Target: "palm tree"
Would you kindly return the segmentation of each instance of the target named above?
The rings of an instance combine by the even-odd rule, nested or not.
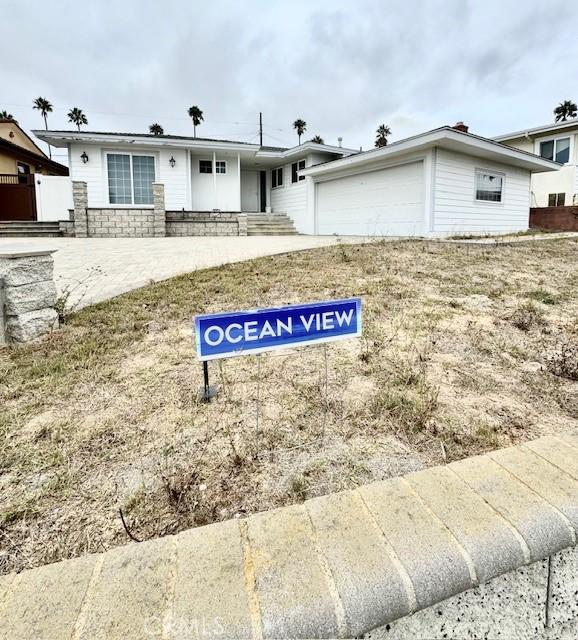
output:
[[[33,109],[40,111],[45,123],[45,128],[47,131],[47,114],[52,112],[53,110],[52,104],[46,99],[41,97],[39,97],[34,100],[33,105]]]
[[[14,120],[14,119],[13,115],[9,113],[5,110],[4,110],[0,112],[0,119]]]
[[[164,134],[164,130],[162,126],[158,123],[154,123],[149,126],[149,132],[154,135],[157,136],[162,135]]]
[[[40,111],[45,123],[45,130],[47,130],[47,114],[53,111],[52,103],[51,105],[50,101],[42,97],[39,97],[34,100],[33,105],[33,109]],[[48,145],[49,152],[49,156],[51,159],[51,147],[52,146]]]
[[[88,121],[86,116],[80,108],[74,107],[68,113],[68,121],[75,124],[80,132],[80,125],[87,125]]]
[[[387,137],[391,135],[391,129],[387,126],[385,124],[381,124],[376,130],[376,134],[375,147],[381,148],[386,146],[388,142]]]
[[[575,118],[577,115],[578,107],[573,101],[569,100],[565,100],[556,107],[553,112],[555,116],[555,122],[565,121],[569,118]]]
[[[319,135],[315,135],[310,141],[318,144],[324,144],[324,142],[323,138]]]
[[[188,110],[188,116],[192,119],[194,128],[194,137],[196,137],[196,127],[200,125],[204,121],[203,112],[198,106],[191,106]]]
[[[303,120],[299,118],[299,119],[295,120],[293,124],[293,128],[297,131],[298,136],[299,144],[301,144],[301,137],[306,130],[307,126],[307,123]]]

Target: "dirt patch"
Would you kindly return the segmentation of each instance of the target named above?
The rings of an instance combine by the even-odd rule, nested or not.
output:
[[[143,539],[295,502],[552,433],[566,432],[577,428],[576,345],[578,341],[578,276],[575,268],[578,244],[568,240],[503,247],[468,247],[414,242],[343,246],[266,258],[194,273],[157,284],[81,311],[60,331],[34,345],[0,351],[0,572],[20,569],[119,545],[128,541],[119,510],[132,534]],[[196,358],[190,320],[193,314],[355,295],[364,298],[364,334],[362,339],[210,363],[212,380],[221,387],[219,397],[209,405],[198,403],[196,394],[203,378]]]

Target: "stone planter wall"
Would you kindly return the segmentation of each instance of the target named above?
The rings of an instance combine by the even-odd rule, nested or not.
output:
[[[166,235],[186,237],[191,236],[232,236],[247,235],[247,215],[234,212],[210,212],[168,211],[166,215]]]
[[[35,251],[19,247],[14,249],[4,249],[0,251],[0,342],[9,343],[24,343],[47,333],[56,325],[58,315],[54,309],[56,299],[56,290],[53,278],[53,265],[52,250]]]
[[[105,238],[125,238],[154,237],[155,233],[154,222],[155,218],[153,209],[87,209],[87,219],[88,237]]]

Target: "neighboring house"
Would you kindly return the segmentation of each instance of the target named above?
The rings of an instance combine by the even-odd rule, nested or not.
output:
[[[8,119],[0,119],[0,222],[11,221],[37,220],[40,201],[39,192],[41,188],[39,184],[45,181],[38,176],[68,176],[68,168],[49,159],[46,155],[20,127],[16,121]]]
[[[444,127],[360,154],[348,149],[308,142],[290,149],[267,147],[237,142],[163,135],[45,131],[33,132],[54,147],[67,147],[72,179],[87,184],[88,235],[103,235],[121,235],[138,227],[140,220],[153,221],[153,183],[163,184],[167,220],[179,212],[229,216],[230,212],[267,212],[288,214],[300,233],[319,234],[430,236],[463,233],[497,233],[528,229],[530,178],[533,173],[558,171],[559,164],[472,134],[461,123],[458,128]]]
[[[557,161],[563,165],[560,171],[536,174],[532,178],[531,188],[532,192],[531,207],[557,207],[578,205],[578,118],[569,121],[556,123],[519,131],[498,136],[493,139],[499,142],[538,155],[546,159]]]

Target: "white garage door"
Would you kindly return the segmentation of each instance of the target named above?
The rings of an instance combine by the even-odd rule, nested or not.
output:
[[[424,212],[423,161],[398,166],[318,183],[316,189],[317,232],[322,235],[336,234],[345,235],[384,235],[407,236],[422,235],[424,231]]]

